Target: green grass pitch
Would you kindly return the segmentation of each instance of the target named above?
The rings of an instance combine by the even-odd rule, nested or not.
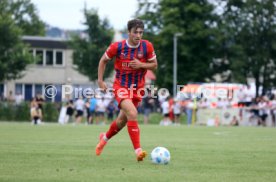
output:
[[[95,156],[94,149],[97,142],[99,132],[108,130],[108,126],[89,126],[81,125],[77,126],[69,125],[63,126],[56,124],[47,124],[39,126],[33,126],[28,123],[14,123],[0,122],[0,182],[10,181],[29,182],[55,181],[59,182],[66,181],[124,182],[162,182],[207,181],[217,182],[226,181],[232,182],[242,181],[247,182],[276,181],[276,128],[234,127],[215,127],[192,126],[172,126],[164,127],[156,125],[141,125],[141,142],[143,147],[149,154],[154,147],[161,146],[168,148],[171,154],[170,165],[155,165],[151,163],[148,156],[144,162],[136,162],[132,146],[126,129],[122,130],[118,135],[111,139],[100,157]]]

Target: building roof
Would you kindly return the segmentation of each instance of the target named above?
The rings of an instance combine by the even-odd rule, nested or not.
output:
[[[38,48],[42,48],[59,49],[69,49],[68,42],[67,40],[59,38],[42,37],[38,36],[23,36],[22,38],[24,43],[30,44],[31,47]]]

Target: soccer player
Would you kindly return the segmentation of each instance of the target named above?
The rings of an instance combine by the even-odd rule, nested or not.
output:
[[[129,21],[127,25],[128,31],[128,39],[118,42],[112,43],[100,59],[98,70],[98,84],[101,89],[106,91],[107,87],[103,79],[103,77],[106,65],[113,57],[116,57],[114,67],[116,74],[113,86],[113,92],[116,100],[117,100],[119,108],[121,109],[119,114],[115,121],[112,122],[108,131],[100,134],[100,140],[96,147],[96,155],[100,155],[108,141],[110,139],[115,135],[126,125],[127,125],[129,135],[133,145],[137,161],[143,161],[147,154],[142,149],[140,145],[140,132],[137,119],[137,106],[141,101],[144,93],[145,75],[148,69],[154,71],[157,67],[157,61],[153,46],[149,41],[142,39],[144,29],[144,25],[142,21],[138,19],[134,19]]]

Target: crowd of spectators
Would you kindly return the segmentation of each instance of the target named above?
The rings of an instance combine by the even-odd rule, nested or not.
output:
[[[254,121],[258,126],[267,126],[268,118],[269,118],[273,126],[275,126],[276,116],[276,95],[274,94],[259,96],[255,98],[253,94],[248,94],[243,89],[238,94],[238,101],[233,102],[233,99],[223,98],[224,99],[218,98],[215,103],[206,98],[192,99],[187,98],[183,100],[174,98],[165,92],[153,95],[149,94],[143,98],[142,102],[138,108],[138,112],[143,115],[143,120],[144,124],[151,124],[150,115],[153,113],[158,113],[162,114],[162,118],[160,121],[160,125],[170,125],[172,124],[177,125],[184,124],[191,125],[194,119],[196,121],[196,112],[203,109],[221,109],[238,108],[240,112],[239,116],[234,117],[230,124],[235,126],[239,124],[243,117],[247,117],[249,123]],[[88,124],[104,124],[108,121],[111,121],[115,119],[119,112],[118,104],[116,100],[107,94],[102,96],[87,98],[80,97],[74,100],[67,100],[63,107],[66,109],[64,119],[64,123],[73,123],[78,124],[84,121]],[[33,124],[40,124],[43,120],[43,106],[44,100],[41,94],[39,94],[30,101],[30,115]],[[7,102],[12,102],[16,105],[20,105],[24,101],[22,96],[19,92],[14,95],[10,92],[7,98]],[[184,115],[187,117],[180,117]]]

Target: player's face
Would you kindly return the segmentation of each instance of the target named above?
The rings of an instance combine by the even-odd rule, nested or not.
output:
[[[143,30],[144,29],[140,28],[135,29],[137,28],[132,28],[130,32],[129,33],[129,42],[133,45],[137,45],[142,38],[143,34]]]

